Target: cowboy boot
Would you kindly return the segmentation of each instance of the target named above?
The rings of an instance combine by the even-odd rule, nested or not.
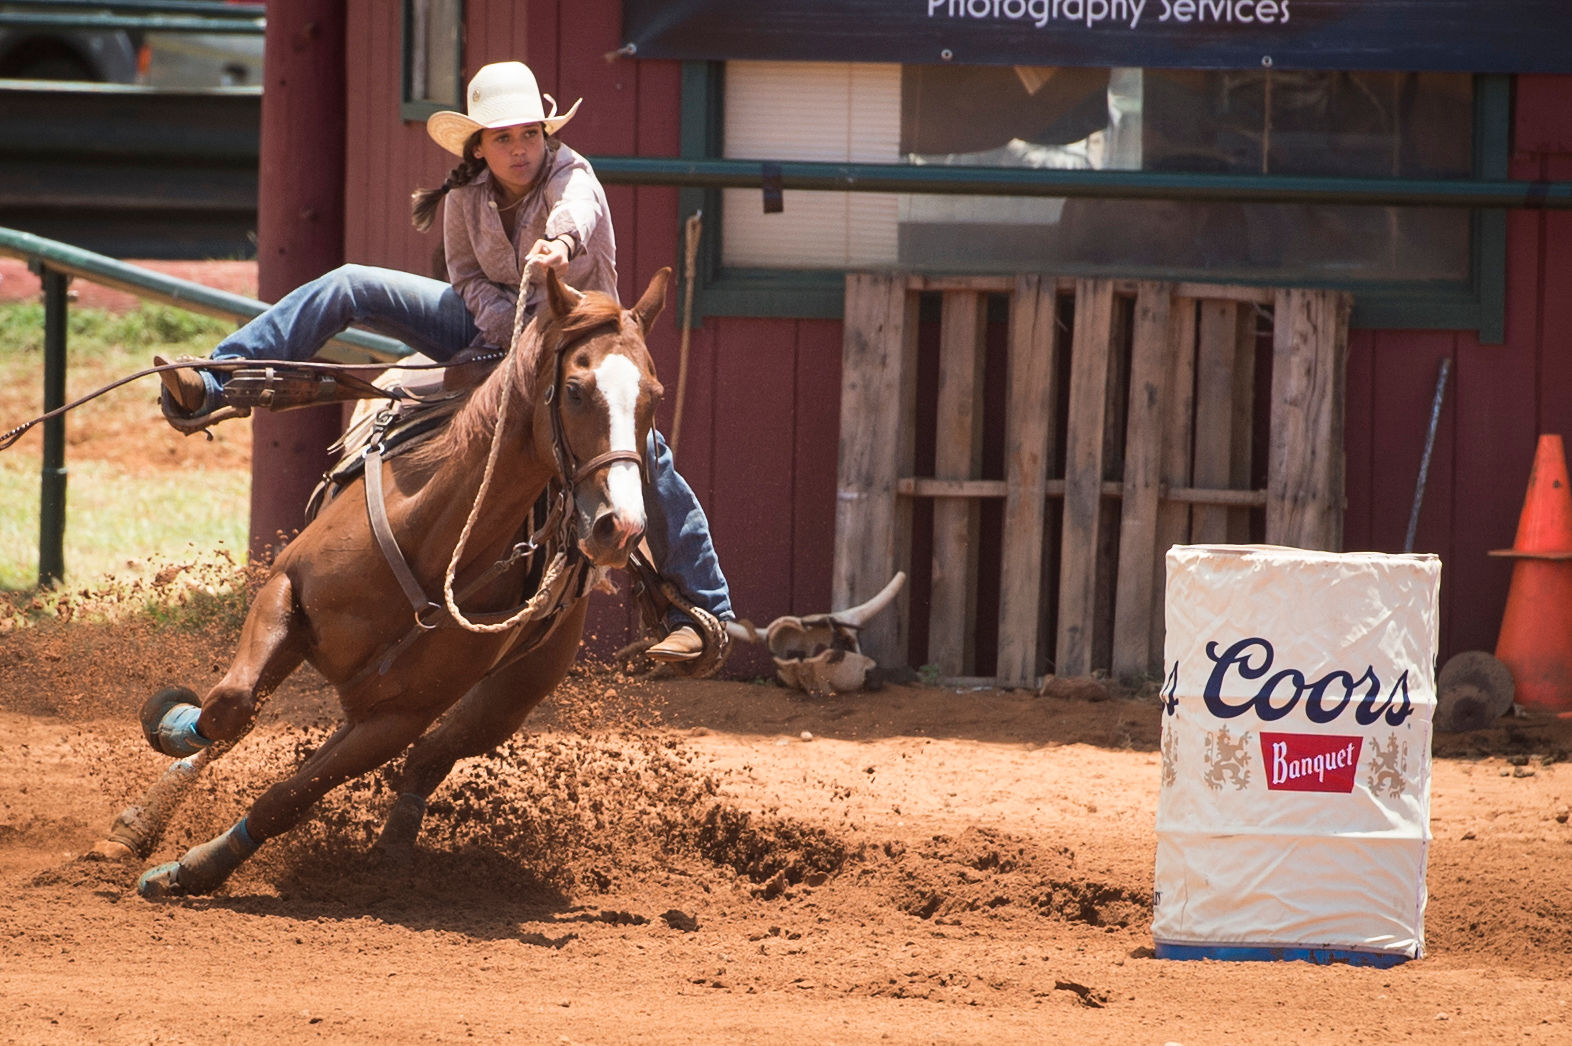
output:
[[[206,401],[206,387],[201,373],[191,367],[159,371],[159,376],[170,405],[191,416],[202,408]],[[155,366],[167,366],[171,361],[159,355],[154,355]],[[182,357],[174,362],[182,362],[193,357]]]
[[[665,639],[648,649],[647,654],[651,659],[666,663],[678,663],[696,660],[702,655],[704,647],[703,640],[695,628],[689,625],[682,625],[667,635]]]

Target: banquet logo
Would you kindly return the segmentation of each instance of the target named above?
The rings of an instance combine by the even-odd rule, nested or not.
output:
[[[1259,736],[1269,790],[1312,792],[1351,793],[1363,740],[1358,736],[1289,734],[1263,731]]]
[[[1361,726],[1371,726],[1384,718],[1387,725],[1400,726],[1414,711],[1408,688],[1408,671],[1401,672],[1382,699],[1383,684],[1373,666],[1366,666],[1359,675],[1337,668],[1314,680],[1297,668],[1285,667],[1272,672],[1275,652],[1270,642],[1258,636],[1239,640],[1221,651],[1216,640],[1206,643],[1205,653],[1214,663],[1203,690],[1206,709],[1219,720],[1233,718],[1253,711],[1262,722],[1274,722],[1290,714],[1303,701],[1306,720],[1321,725],[1331,723],[1352,707],[1354,720]],[[1231,674],[1244,681],[1264,680],[1252,695],[1236,701],[1224,696],[1227,686]]]

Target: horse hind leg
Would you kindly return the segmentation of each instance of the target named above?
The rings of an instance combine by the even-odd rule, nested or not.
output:
[[[483,755],[512,737],[521,727],[531,711],[555,688],[575,659],[588,600],[582,600],[568,611],[541,647],[488,676],[468,691],[436,728],[422,735],[411,748],[398,781],[398,794],[372,851],[386,865],[406,865],[413,859],[415,843],[422,826],[428,799],[460,759]]]
[[[492,676],[473,687],[437,727],[418,738],[409,752],[397,786],[399,791],[373,849],[373,856],[388,866],[404,866],[413,859],[415,842],[422,827],[428,799],[459,759],[481,755],[512,737],[541,697],[507,686]]]
[[[151,855],[176,809],[181,805],[192,783],[213,754],[212,748],[171,763],[162,776],[145,793],[140,803],[129,805],[117,815],[104,838],[95,844],[90,853],[93,857],[112,860],[144,860]]]

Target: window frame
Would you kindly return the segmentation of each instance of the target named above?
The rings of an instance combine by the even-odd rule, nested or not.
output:
[[[1471,268],[1467,280],[1446,283],[1302,281],[1301,287],[1342,287],[1355,293],[1350,325],[1354,328],[1472,330],[1485,345],[1504,341],[1506,234],[1506,211],[1500,208],[1471,208]],[[844,271],[722,267],[720,246],[724,224],[720,189],[684,188],[679,191],[679,226],[691,213],[703,210],[705,233],[697,257],[693,305],[695,326],[708,317],[743,317],[841,319],[844,306]],[[723,159],[724,61],[684,61],[682,67],[680,150],[682,159]],[[1474,75],[1473,178],[1504,179],[1509,174],[1511,79],[1508,75]],[[1151,275],[1090,265],[1064,275]]]
[[[416,0],[401,0],[401,61],[400,114],[403,121],[424,121],[435,113],[457,107],[463,109],[465,84],[464,71],[464,49],[466,33],[466,0],[454,0],[458,31],[456,35],[454,59],[455,79],[453,96],[457,101],[453,103],[441,103],[412,97],[414,31],[413,26]]]

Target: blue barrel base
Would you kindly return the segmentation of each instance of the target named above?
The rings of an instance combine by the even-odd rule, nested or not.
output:
[[[1188,945],[1156,943],[1154,956],[1159,959],[1182,960],[1208,959],[1222,961],[1305,961],[1323,965],[1342,964],[1387,969],[1408,961],[1415,957],[1403,954],[1365,951],[1352,949],[1281,946],[1221,945]]]

